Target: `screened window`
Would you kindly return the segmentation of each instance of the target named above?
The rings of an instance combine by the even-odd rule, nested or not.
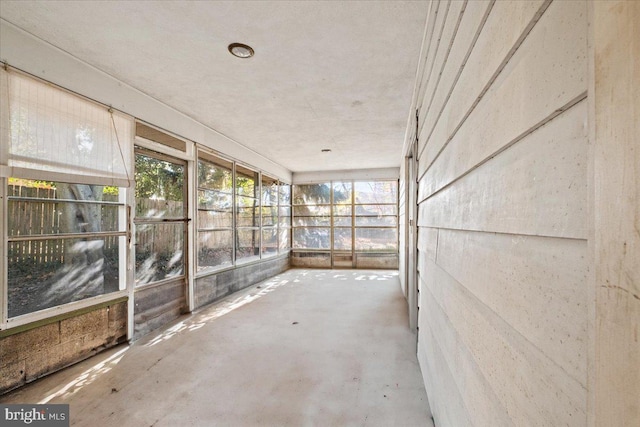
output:
[[[294,190],[293,221],[293,247],[300,257],[303,251],[332,252],[332,265],[355,266],[358,256],[376,256],[371,254],[381,254],[398,253],[398,230],[397,181],[379,181],[336,181],[328,183],[295,185]]]
[[[281,253],[289,251],[291,247],[291,217],[292,213],[291,202],[291,185],[283,183],[279,183],[278,192],[279,192],[278,207],[278,244],[279,252]]]
[[[263,256],[275,255],[278,251],[278,180],[262,174],[261,197],[262,236],[262,243],[261,248]]]
[[[118,291],[124,287],[124,280],[120,281],[124,268],[124,259],[121,254],[126,233],[124,191],[117,187],[9,178],[7,187],[8,203],[8,270],[7,274],[8,290],[8,318],[14,317],[65,304]]]
[[[332,206],[333,224],[333,249],[337,251],[352,251],[353,241],[353,232],[352,228],[353,220],[353,182],[334,182],[332,185],[333,202]]]
[[[198,200],[197,233],[198,246],[197,269],[200,271],[215,267],[232,265],[233,261],[233,166],[232,162],[204,153],[200,153],[198,163],[198,187],[197,196]]]
[[[2,142],[0,146],[0,178],[7,201],[0,205],[6,228],[3,238],[6,244],[7,270],[0,273],[7,292],[1,299],[4,305],[2,321],[79,301],[111,294],[124,289],[126,276],[126,189],[132,181],[133,162],[130,152],[133,136],[133,119],[52,85],[11,69],[2,68],[0,72],[0,85]],[[28,322],[31,316],[16,322]]]
[[[260,258],[260,220],[261,222],[259,191],[260,184],[258,172],[241,165],[236,164],[235,188],[236,192],[236,261],[240,262]]]
[[[136,151],[135,168],[136,185],[135,190],[136,205],[135,214],[136,233],[135,238],[135,284],[139,286],[167,279],[185,276],[185,236],[187,219],[185,178],[186,174],[186,163],[177,159],[137,147]]]
[[[397,224],[398,209],[397,182],[393,181],[366,181],[354,183],[355,250],[359,252],[396,252],[398,247]]]
[[[331,183],[299,185],[294,186],[294,196],[293,217],[294,221],[293,236],[293,248],[318,249],[331,249]]]

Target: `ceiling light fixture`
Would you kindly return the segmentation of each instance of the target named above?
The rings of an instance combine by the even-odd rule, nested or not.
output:
[[[251,58],[254,54],[254,49],[249,46],[245,44],[239,43],[233,43],[228,46],[229,52],[233,55],[239,58]]]
[[[328,153],[332,151],[331,149],[325,148],[326,149],[321,149],[321,152],[324,153]]]

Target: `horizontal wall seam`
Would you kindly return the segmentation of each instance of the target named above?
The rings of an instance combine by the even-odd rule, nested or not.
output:
[[[436,351],[438,351],[441,357],[445,362],[446,367],[449,377],[453,379],[453,383],[458,394],[459,400],[466,413],[466,418],[470,420],[471,416],[466,400],[462,399],[462,395],[460,391],[461,390],[458,384],[455,380],[455,376],[450,365],[447,361],[448,360],[445,356],[440,340],[438,340],[433,332],[430,326],[426,332],[432,337],[432,341],[435,343]],[[429,358],[429,348],[421,342],[418,342],[418,347],[422,346],[426,358]],[[429,396],[429,390],[426,390],[429,403],[436,401],[439,396]],[[420,366],[422,371],[426,371],[429,375],[433,373],[428,370],[429,366]],[[434,426],[437,427],[437,425],[434,418]],[[433,411],[433,407],[429,408]],[[434,416],[439,414],[433,414]]]
[[[466,8],[468,0],[465,0],[460,12],[446,53],[436,81],[435,83],[433,92],[426,110],[424,113],[423,117],[426,117],[428,115],[436,95],[443,73],[448,61],[452,48],[457,36],[458,31],[460,27]],[[422,121],[423,125],[420,128],[424,127],[424,121]],[[421,129],[417,132],[420,133]]]
[[[443,113],[463,71],[466,65],[468,60],[471,55],[476,44],[489,17],[496,0],[492,0],[488,6],[469,47],[450,89],[436,118],[434,125],[427,138],[427,142],[431,136],[439,120]],[[423,134],[422,133],[426,120],[422,120],[422,125],[419,131],[419,134]],[[419,159],[426,146],[426,142],[425,145],[418,155]]]
[[[428,60],[435,31],[435,22],[437,21],[438,13],[440,13],[439,6],[440,8],[440,2],[436,3],[436,7],[433,20],[434,26],[431,27],[431,31],[426,42],[427,49],[424,58],[424,67],[421,71],[420,75],[416,77],[420,80],[418,80],[418,85],[417,89],[415,103],[416,101],[416,109],[421,99],[421,93],[423,89],[423,84],[426,84],[424,77],[428,66],[427,61]],[[409,115],[412,116],[413,114],[413,108]],[[427,21],[425,25],[429,25],[429,21]]]
[[[570,240],[587,242],[589,240],[586,238],[570,237],[549,235],[541,234],[536,234],[516,232],[495,231],[489,230],[484,230],[468,228],[456,228],[436,226],[428,226],[424,225],[422,226],[418,224],[418,228],[438,230],[442,230],[462,232],[477,233],[481,233],[497,235],[501,235],[521,237],[531,237],[549,239],[553,239]]]
[[[443,317],[457,337],[457,342],[466,349],[466,352],[471,356],[469,360],[477,369],[477,370],[481,375],[478,376],[479,380],[484,384],[486,389],[491,391],[491,394],[496,403],[504,409],[503,414],[507,416],[512,423],[513,421],[509,415],[504,404],[496,393],[494,389],[488,381],[487,377],[475,358],[473,356],[473,352],[472,350],[463,339],[461,335],[449,317],[447,312],[435,297],[424,280],[419,275],[419,280],[424,283],[424,288],[433,302],[435,303],[442,313]],[[443,359],[448,360],[442,350],[442,345],[436,334],[432,333],[432,336],[440,348]],[[452,373],[452,377],[456,385],[456,389],[460,390],[460,387],[455,379],[456,377],[453,372],[449,363],[447,363],[448,370]],[[467,414],[472,415],[467,407],[465,399],[462,399],[463,395],[459,392],[463,405],[467,411]],[[445,270],[441,270],[447,274]]]
[[[496,151],[492,153],[460,175],[455,178],[445,185],[418,201],[418,204],[422,203],[450,187],[458,181],[463,178],[489,161],[539,129],[581,102],[587,98],[587,92],[586,90],[572,99],[563,106],[556,109],[550,114],[531,127],[520,134]],[[423,179],[426,171],[419,179],[419,181]]]
[[[527,345],[528,349],[534,357],[546,360],[563,372],[566,376],[572,380],[583,390],[587,390],[587,386],[568,372],[534,343],[513,326],[506,321],[502,316],[485,303],[474,293],[461,283],[446,270],[435,262],[434,265],[441,271],[448,276],[463,295],[465,295],[480,307],[479,314],[487,319],[488,323],[498,324],[501,329],[506,329],[513,332],[516,339],[520,338],[521,341]],[[434,298],[439,307],[446,313],[444,307],[441,306],[438,301]],[[521,351],[525,358],[529,359],[524,352]],[[490,319],[487,314],[492,315],[494,319]],[[504,335],[498,331],[502,337]]]
[[[428,171],[448,145],[472,113],[506,66],[526,39],[537,23],[541,18],[553,0],[546,0],[541,6],[515,43],[513,47],[508,52],[503,60],[469,109],[465,114],[445,143],[441,148],[434,158],[429,164],[420,178]],[[437,123],[437,121],[419,155],[421,157],[432,133]]]
[[[451,5],[451,1],[449,1],[445,10],[441,28],[438,37],[436,47],[434,51],[433,57],[433,61],[431,63],[425,84],[424,88],[426,89],[431,78],[432,73],[435,65],[435,59],[436,59],[442,38],[443,33],[446,26],[448,13]],[[419,96],[418,102],[417,109],[421,109],[424,100],[424,96]]]

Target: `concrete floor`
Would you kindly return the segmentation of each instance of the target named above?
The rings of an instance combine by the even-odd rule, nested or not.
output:
[[[245,290],[179,321],[130,345],[120,346],[0,398],[1,403],[69,403],[71,412],[71,424],[75,426],[353,426],[433,426],[428,403],[415,353],[415,336],[408,329],[406,302],[400,291],[397,271],[315,270],[294,269]]]

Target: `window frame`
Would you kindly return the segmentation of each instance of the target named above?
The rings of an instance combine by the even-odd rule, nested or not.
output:
[[[296,183],[294,187],[314,185],[328,185],[330,189],[330,197],[329,202],[305,204],[295,202],[295,197],[292,195],[292,246],[291,250],[294,254],[309,253],[329,253],[331,258],[331,268],[334,268],[334,256],[352,256],[354,269],[356,260],[359,254],[365,255],[372,254],[399,254],[399,203],[398,194],[399,184],[397,179],[385,179],[340,179],[306,183],[304,182]],[[357,231],[363,229],[394,230],[395,236],[394,249],[366,250],[357,249]],[[371,201],[356,202],[356,184],[361,183],[388,183],[395,184],[395,202],[375,203]],[[383,217],[395,218],[395,225],[357,225],[357,218],[366,218],[368,215],[358,215],[355,209],[360,206],[393,206],[396,215],[383,215]],[[314,248],[296,247],[294,238],[296,230],[307,229],[326,229],[330,229],[329,248]],[[329,225],[298,225],[295,218],[301,216],[296,214],[296,207],[309,206],[329,208]],[[337,230],[347,230],[351,230],[351,249],[336,249],[335,239]],[[335,199],[335,185],[341,183],[350,184],[349,203],[337,203]],[[340,206],[349,206],[351,211],[350,219],[351,225],[336,225],[338,218],[349,218],[349,215],[336,215],[336,209]]]
[[[128,137],[119,142],[121,153],[126,160],[124,166],[128,182],[116,183],[114,177],[95,177],[88,182],[78,182],[69,175],[27,168],[19,168],[12,174],[8,165],[8,144],[0,143],[0,214],[0,236],[2,240],[0,244],[0,297],[0,331],[8,331],[37,322],[67,317],[77,312],[89,308],[126,300],[130,293],[131,252],[128,248],[131,235],[130,197],[133,184],[132,171],[134,170],[133,143],[135,132],[135,119],[130,115],[70,90],[12,67],[5,67],[4,72],[19,74],[56,89],[85,102],[104,109],[124,119],[129,128]],[[12,317],[8,317],[8,250],[9,246],[8,225],[8,194],[9,176],[25,179],[107,186],[117,186],[119,190],[119,202],[124,204],[118,215],[119,228],[123,227],[124,236],[118,236],[119,242],[119,290],[105,294],[99,295]],[[10,120],[10,115],[2,111],[1,120]],[[3,95],[2,103],[8,102]],[[38,161],[47,161],[42,158]]]
[[[183,186],[183,211],[182,216],[172,216],[168,218],[157,219],[155,218],[138,218],[136,213],[137,209],[137,199],[135,196],[135,186],[132,190],[133,195],[132,214],[131,222],[133,223],[132,232],[134,244],[131,250],[133,277],[133,281],[132,286],[136,291],[160,285],[167,282],[179,280],[185,280],[188,284],[189,276],[189,256],[190,252],[189,243],[189,224],[190,220],[189,187],[189,159],[183,152],[178,158],[168,153],[169,149],[163,145],[155,143],[151,144],[145,143],[143,138],[137,137],[134,144],[134,177],[135,175],[135,161],[138,154],[146,156],[158,160],[181,165],[184,169]],[[139,284],[136,283],[136,264],[138,245],[137,240],[138,226],[142,224],[150,225],[173,224],[181,224],[183,228],[182,230],[183,240],[183,252],[182,256],[184,268],[182,274],[171,276],[145,283]]]
[[[200,160],[207,161],[207,157],[219,159],[232,165],[232,227],[223,229],[232,231],[232,262],[228,264],[207,267],[198,271],[199,264],[197,260],[198,240],[198,234],[204,230],[200,228],[198,216],[195,214],[195,231],[196,235],[194,239],[195,257],[195,269],[194,276],[196,280],[210,275],[270,259],[290,253],[292,237],[291,213],[288,217],[289,226],[281,225],[281,207],[292,209],[291,204],[284,204],[281,195],[281,186],[289,187],[289,200],[291,201],[293,186],[260,169],[236,160],[204,147],[197,145],[197,154],[195,160],[196,168]],[[258,254],[247,258],[237,258],[237,237],[238,230],[251,230],[256,233],[259,239]],[[253,199],[257,205],[253,208],[258,212],[259,216],[256,226],[238,226],[237,221],[238,197]],[[238,194],[237,184],[238,168],[257,174],[257,179],[254,185],[254,196]],[[271,205],[263,205],[263,178],[273,180],[276,186],[276,203]],[[265,255],[263,244],[263,232],[270,229],[275,231],[277,239],[277,251]],[[264,207],[271,207],[277,210],[277,223],[273,225],[263,226],[263,220],[262,216]],[[288,234],[288,246],[284,249],[280,248],[281,240],[281,233],[284,229]],[[196,195],[199,188],[197,169],[194,177]],[[197,209],[197,199],[195,203]]]
[[[124,299],[128,294],[128,282],[127,278],[130,259],[127,249],[127,240],[130,235],[130,228],[128,214],[128,197],[131,190],[126,187],[119,187],[118,202],[106,202],[98,204],[105,205],[118,206],[118,230],[105,232],[73,233],[66,233],[58,237],[58,235],[33,235],[13,239],[9,236],[8,223],[8,215],[3,215],[3,220],[0,229],[3,239],[0,251],[4,274],[0,275],[1,288],[0,303],[0,330],[6,330],[71,313],[91,307]],[[118,290],[111,292],[75,301],[68,302],[58,305],[31,312],[9,317],[8,283],[9,279],[8,264],[8,249],[11,241],[56,239],[54,238],[67,239],[81,238],[85,236],[90,236],[102,238],[111,237],[118,237]],[[8,193],[9,178],[0,178],[0,198],[2,202],[0,207],[3,213],[8,213],[9,198]],[[79,184],[72,182],[66,182],[70,184]],[[39,175],[37,180],[41,180]]]
[[[260,173],[260,254],[260,258],[263,259],[271,258],[278,255],[279,251],[279,188],[279,180],[265,173]],[[265,230],[270,230],[271,232],[275,232],[275,252],[265,253]],[[269,197],[269,204],[265,204],[265,180],[269,180],[275,187],[275,204],[273,203],[273,199]],[[274,222],[270,225],[264,225],[264,220],[265,208],[271,210],[275,210],[276,216],[275,214]],[[273,218],[273,215],[269,215]]]
[[[279,180],[278,183],[278,224],[277,228],[278,240],[278,249],[277,254],[281,255],[285,253],[290,253],[292,249],[292,241],[293,237],[292,233],[293,221],[293,204],[292,206],[293,185]],[[283,225],[281,219],[282,208],[286,209],[287,207],[289,214],[287,215],[288,221],[288,225]],[[284,250],[281,246],[281,239],[283,230],[287,233],[287,244]],[[282,190],[283,187],[288,189],[288,203],[283,203]]]
[[[235,239],[235,226],[236,222],[235,213],[235,162],[229,159],[202,149],[198,146],[195,162],[196,167],[195,176],[195,192],[196,196],[195,207],[196,211],[195,220],[195,238],[194,240],[195,254],[194,258],[195,262],[194,266],[196,278],[205,276],[223,270],[235,267],[235,248],[236,244]],[[200,210],[198,200],[198,193],[201,188],[210,191],[215,191],[219,194],[227,195],[231,197],[231,208],[230,213],[231,219],[231,223],[229,227],[221,227],[207,228],[201,227],[199,214]],[[207,266],[200,269],[199,258],[199,240],[201,233],[215,232],[217,231],[227,231],[231,233],[231,258],[230,263],[213,266]],[[231,175],[231,188],[229,193],[217,190],[201,187],[199,179],[199,169],[201,161],[215,164],[213,160],[218,160],[222,162],[229,163],[230,168],[226,169],[230,171]]]

